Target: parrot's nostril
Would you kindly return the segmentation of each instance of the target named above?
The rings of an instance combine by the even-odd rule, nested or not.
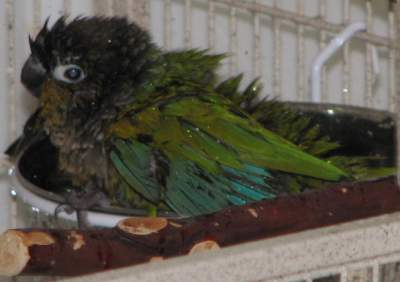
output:
[[[40,62],[40,61],[32,56],[30,56],[24,65],[21,74],[21,81],[24,85],[33,95],[38,96],[40,95],[40,92],[42,85],[46,78],[46,71],[45,69]]]

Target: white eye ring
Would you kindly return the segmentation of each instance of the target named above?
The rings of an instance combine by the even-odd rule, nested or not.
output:
[[[53,77],[58,80],[61,81],[72,84],[77,83],[81,81],[85,78],[85,75],[82,69],[77,65],[72,64],[68,64],[68,65],[57,65],[53,71]]]

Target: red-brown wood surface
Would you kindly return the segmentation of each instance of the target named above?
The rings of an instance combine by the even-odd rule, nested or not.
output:
[[[140,218],[126,221],[125,228],[118,227],[111,229],[80,231],[62,230],[40,230],[55,240],[52,244],[29,244],[29,260],[21,273],[28,274],[55,275],[75,275],[88,273],[147,262],[156,259],[163,259],[205,249],[209,249],[233,245],[254,240],[263,239],[308,229],[331,225],[393,212],[400,210],[400,191],[393,178],[389,178],[373,182],[353,184],[343,184],[327,189],[255,203],[239,207],[234,207],[209,215],[197,217],[190,220],[181,220],[152,219],[143,225]],[[19,230],[28,234],[32,230]],[[157,229],[153,226],[162,226]],[[82,242],[77,245],[77,240]]]

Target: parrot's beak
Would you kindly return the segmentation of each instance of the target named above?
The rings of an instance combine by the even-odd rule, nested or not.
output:
[[[42,86],[47,76],[46,74],[46,70],[38,59],[32,55],[27,59],[24,65],[21,74],[21,81],[23,84],[34,96],[39,97],[41,93]]]

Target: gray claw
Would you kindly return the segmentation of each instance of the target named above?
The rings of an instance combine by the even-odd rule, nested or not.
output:
[[[88,210],[96,206],[109,206],[109,202],[107,196],[102,192],[98,190],[94,189],[88,189],[84,190],[79,191],[73,190],[65,196],[66,204],[60,204],[56,209],[54,215],[57,220],[59,215],[62,211],[68,214],[72,214],[76,210],[77,216],[78,229],[86,229],[90,227],[88,219]]]

